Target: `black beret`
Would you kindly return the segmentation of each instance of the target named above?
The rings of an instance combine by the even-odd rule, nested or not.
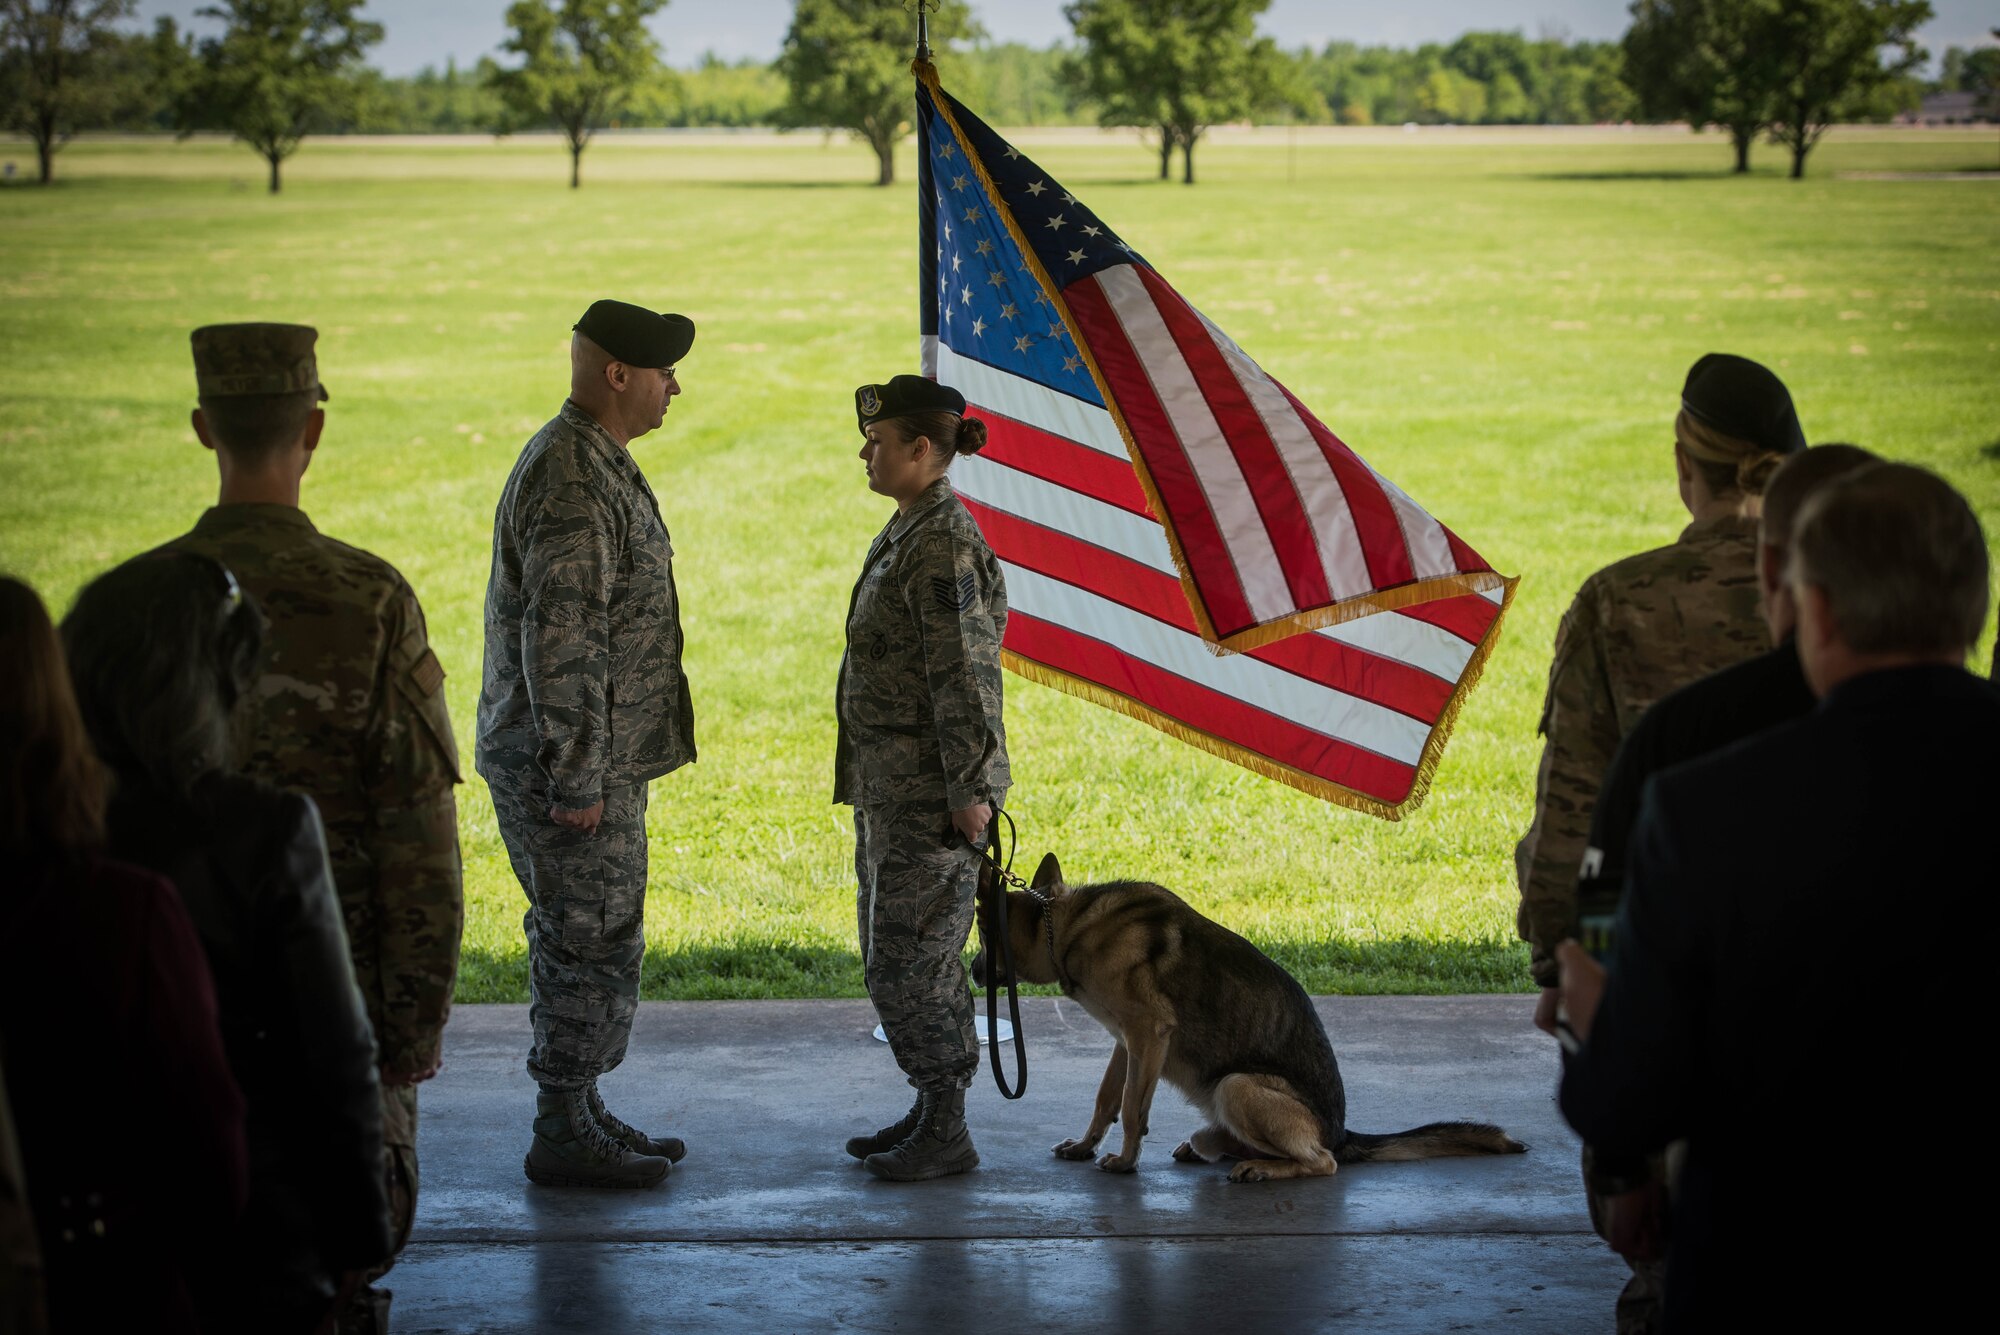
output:
[[[1698,360],[1689,371],[1683,390],[1683,405],[1690,415],[1713,430],[1754,444],[1772,453],[1789,454],[1806,449],[1807,442],[1787,388],[1771,370],[1756,362],[1732,354],[1710,353]]]
[[[617,360],[636,367],[663,368],[675,366],[689,352],[695,337],[695,324],[682,314],[656,313],[640,306],[605,298],[594,302],[572,329],[585,335]]]
[[[886,384],[862,385],[854,392],[859,429],[864,432],[870,423],[918,413],[945,412],[962,415],[967,407],[965,397],[957,390],[917,375],[905,374],[895,376]]]

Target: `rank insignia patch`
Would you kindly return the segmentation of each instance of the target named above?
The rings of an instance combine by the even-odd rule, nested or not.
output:
[[[934,591],[940,607],[947,612],[962,614],[970,609],[976,594],[976,581],[972,572],[965,572],[955,582],[941,577],[933,579]]]

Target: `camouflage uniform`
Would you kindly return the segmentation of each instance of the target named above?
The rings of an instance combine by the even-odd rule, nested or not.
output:
[[[1533,822],[1515,851],[1521,898],[1517,924],[1520,936],[1531,943],[1533,977],[1542,988],[1558,985],[1553,948],[1575,930],[1576,885],[1597,794],[1619,743],[1651,704],[1682,685],[1768,650],[1768,633],[1759,611],[1756,570],[1757,522],[1733,516],[1690,523],[1675,544],[1631,556],[1596,573],[1585,582],[1559,626],[1539,731],[1547,738],[1537,779]]]
[[[961,956],[972,926],[979,856],[952,827],[951,813],[984,802],[1000,805],[1010,784],[1003,725],[1000,650],[1007,615],[1002,569],[947,481],[939,480],[876,537],[852,594],[837,694],[838,734],[834,801],[855,806],[858,928],[867,986],[900,1066],[917,1089],[965,1088],[977,1070],[978,1054],[971,1000]]]
[[[1768,631],[1760,615],[1756,562],[1758,531],[1756,520],[1734,516],[1690,523],[1675,544],[1625,558],[1587,579],[1559,626],[1539,731],[1547,738],[1538,775],[1533,823],[1515,851],[1521,898],[1517,923],[1520,936],[1531,942],[1533,976],[1541,987],[1558,985],[1554,947],[1576,931],[1576,887],[1597,796],[1619,744],[1653,703],[1688,683],[1769,650]],[[1616,1318],[1620,1335],[1639,1335],[1657,1328],[1665,1263],[1630,1262],[1633,1274],[1618,1302]],[[1594,1227],[1604,1236],[1604,1197],[1651,1180],[1665,1180],[1663,1164],[1599,1165],[1586,1145],[1582,1165]],[[1606,1182],[1606,1167],[1615,1167],[1619,1181]]]
[[[424,1074],[437,1066],[455,978],[464,918],[454,788],[460,780],[456,747],[443,690],[444,670],[428,643],[425,619],[415,594],[394,567],[378,557],[320,534],[302,510],[279,504],[231,504],[210,508],[189,533],[166,547],[210,555],[227,566],[269,619],[265,668],[235,715],[235,764],[247,774],[313,798],[322,815],[355,971],[386,1075]],[[401,1245],[413,1223],[416,1191],[416,1088],[383,1084],[384,1118],[393,1223]]]
[[[506,485],[496,514],[476,763],[492,790],[501,832],[530,905],[523,922],[530,953],[533,1041],[527,1069],[547,1090],[581,1089],[623,1060],[637,1001],[646,874],[646,784],[696,759],[691,698],[681,667],[682,637],[669,536],[650,487],[630,453],[571,401],[525,447]],[[602,800],[606,808],[595,836],[555,824],[548,809],[587,809]]]

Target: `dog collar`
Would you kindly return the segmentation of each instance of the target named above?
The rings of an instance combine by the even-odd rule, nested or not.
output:
[[[1065,976],[1056,949],[1054,918],[1054,899],[1047,891],[1030,886],[1026,892],[1042,906],[1045,925],[1045,932],[1052,968],[1055,972],[1059,987],[1063,993],[1070,994],[1075,990],[1071,981]]]

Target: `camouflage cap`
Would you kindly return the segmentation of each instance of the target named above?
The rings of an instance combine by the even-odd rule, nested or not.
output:
[[[190,334],[199,396],[211,398],[315,392],[322,402],[330,396],[319,380],[314,349],[318,331],[310,326],[274,323],[240,323],[204,326]]]

